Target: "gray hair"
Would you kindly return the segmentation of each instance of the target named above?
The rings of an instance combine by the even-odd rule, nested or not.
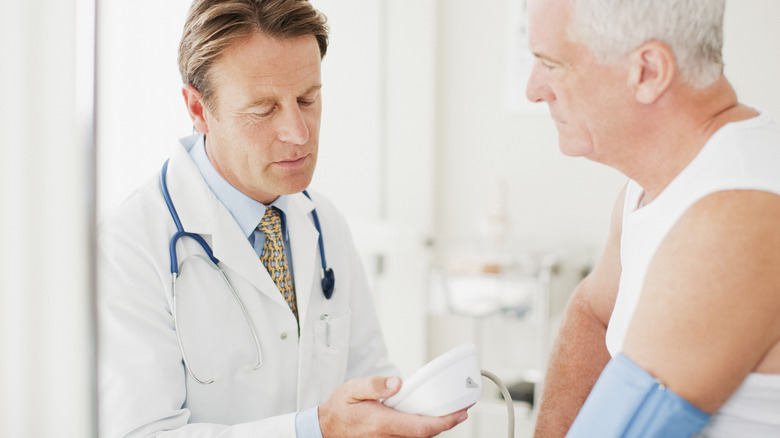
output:
[[[725,0],[569,0],[572,7],[571,23],[568,37],[587,46],[601,62],[617,62],[646,42],[653,40],[666,44],[672,51],[683,79],[693,87],[704,87],[714,82],[721,75],[723,67],[722,53]]]

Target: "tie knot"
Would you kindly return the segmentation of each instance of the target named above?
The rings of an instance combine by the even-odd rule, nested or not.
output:
[[[281,232],[281,216],[279,210],[274,207],[268,207],[258,226],[259,230],[266,234],[267,237],[273,239],[277,238]]]

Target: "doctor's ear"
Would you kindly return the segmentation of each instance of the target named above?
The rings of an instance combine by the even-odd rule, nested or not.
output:
[[[206,112],[207,110],[203,102],[202,97],[199,91],[189,84],[185,84],[182,89],[182,94],[184,98],[187,109],[194,126],[201,134],[208,134],[208,126],[206,118]]]
[[[656,102],[665,92],[669,87],[677,71],[676,61],[673,53],[667,45],[658,41],[651,41],[642,45],[629,55],[629,85],[634,91],[635,98],[639,103],[648,104]]]

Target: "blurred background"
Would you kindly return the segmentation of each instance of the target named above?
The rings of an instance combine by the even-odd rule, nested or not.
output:
[[[468,341],[478,345],[481,365],[512,386],[519,437],[532,431],[534,391],[538,392],[549,346],[568,295],[599,256],[607,232],[612,205],[626,178],[612,169],[581,159],[566,158],[558,151],[556,131],[545,106],[526,103],[523,90],[532,60],[525,45],[525,0],[361,0],[311,0],[328,18],[331,28],[330,46],[323,64],[323,114],[319,162],[312,187],[327,195],[348,218],[368,272],[392,359],[407,376],[439,354]],[[0,392],[0,436],[94,436],[93,226],[96,219],[118,206],[135,188],[154,176],[179,139],[193,131],[182,98],[175,53],[190,0],[70,0],[1,1],[0,15],[0,135],[2,183],[0,190]],[[780,119],[780,31],[773,23],[780,14],[780,2],[772,0],[727,1],[724,54],[727,74],[742,101]],[[497,391],[485,380],[485,395],[465,423],[445,435],[451,437],[481,437],[505,434],[506,413]]]

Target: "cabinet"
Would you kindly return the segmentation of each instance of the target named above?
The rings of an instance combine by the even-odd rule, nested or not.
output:
[[[452,263],[431,270],[427,313],[428,333],[428,357],[432,358],[460,344],[471,342],[477,345],[480,367],[497,375],[510,389],[515,407],[516,426],[515,437],[531,437],[535,414],[533,407],[541,389],[550,341],[550,310],[551,280],[558,270],[557,256],[550,254],[523,254],[497,262]],[[506,435],[506,410],[500,392],[491,381],[483,378],[483,396],[479,403],[471,409],[469,420],[441,436],[463,438]]]

